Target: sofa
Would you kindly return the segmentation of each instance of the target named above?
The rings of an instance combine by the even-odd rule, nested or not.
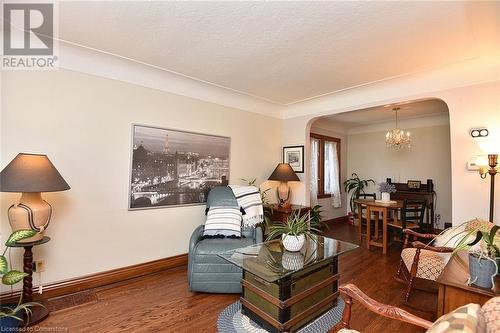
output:
[[[262,231],[260,227],[242,228],[242,238],[203,238],[204,225],[200,225],[195,229],[190,238],[188,258],[188,282],[191,291],[211,293],[241,293],[241,286],[242,272],[240,268],[219,257],[218,254],[235,249],[259,243],[263,241]],[[218,206],[228,206],[239,207],[235,197],[231,189],[226,186],[219,186],[212,189],[209,193],[207,200],[207,208]]]

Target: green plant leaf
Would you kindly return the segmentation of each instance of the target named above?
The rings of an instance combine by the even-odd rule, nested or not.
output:
[[[483,237],[483,234],[482,233],[478,231],[476,235],[476,238],[471,242],[466,245],[470,247],[471,247],[480,242]]]
[[[24,277],[28,275],[28,274],[14,270],[12,270],[3,275],[2,279],[2,283],[6,285],[13,285],[21,281]]]
[[[35,236],[37,233],[37,231],[25,229],[21,230],[18,230],[12,233],[9,237],[6,243],[7,247],[8,246],[22,240]]]
[[[4,255],[1,255],[0,258],[0,274],[6,274],[8,271],[8,264],[7,260]]]
[[[500,226],[498,225],[494,225],[490,231],[489,236],[489,240],[490,244],[494,244],[494,239],[497,232],[500,228]]]

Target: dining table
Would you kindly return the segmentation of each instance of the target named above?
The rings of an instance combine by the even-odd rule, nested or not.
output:
[[[388,234],[389,212],[394,211],[393,219],[397,221],[397,212],[403,208],[403,200],[397,200],[386,202],[380,200],[366,199],[357,199],[353,201],[357,204],[358,212],[358,236],[361,245],[362,213],[362,208],[366,209],[366,247],[370,250],[371,246],[381,247],[383,255],[387,254],[388,240]],[[374,238],[371,237],[371,230],[372,212],[375,212],[374,217]],[[378,215],[382,215],[382,241],[379,240],[379,230],[380,216]]]

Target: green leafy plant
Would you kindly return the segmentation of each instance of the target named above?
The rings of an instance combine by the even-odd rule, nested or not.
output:
[[[2,284],[11,286],[21,281],[28,274],[15,270],[9,270],[9,264],[5,255],[8,248],[6,247],[0,257],[0,275],[2,275]],[[24,311],[28,317],[31,316],[32,312],[31,307],[38,306],[44,306],[36,302],[30,302],[22,303],[22,297],[20,297],[18,304],[13,308],[4,306],[0,307],[0,318],[9,317],[22,322],[24,320],[18,315]],[[7,240],[6,245],[9,246],[14,244],[19,241],[35,236],[38,232],[31,230],[19,230],[12,233]]]
[[[479,256],[489,258],[493,260],[496,260],[500,258],[500,234],[498,231],[500,230],[500,226],[494,225],[489,231],[484,229],[481,225],[469,231],[464,231],[462,236],[458,239],[457,244],[455,248],[454,253],[465,250],[478,255]],[[472,247],[482,241],[481,245],[480,250],[472,250]],[[473,235],[476,237],[471,241],[470,240]]]
[[[240,179],[245,182],[250,186],[254,186],[257,187],[260,194],[263,205],[268,205],[269,203],[268,194],[267,192],[272,189],[270,188],[268,188],[264,190],[261,190],[259,186],[256,185],[256,178],[254,178],[250,180],[244,179]]]
[[[317,233],[322,232],[318,229],[319,225],[314,221],[310,218],[308,214],[300,214],[300,210],[295,213],[288,216],[286,223],[278,223],[274,224],[269,227],[269,233],[266,240],[270,240],[282,235],[290,235],[295,236],[304,235],[308,237],[312,236],[315,231]]]
[[[321,215],[323,211],[321,210],[322,206],[320,205],[316,205],[311,208],[310,214],[311,218],[310,221],[311,225],[315,226],[319,229],[324,229],[322,228],[328,229],[328,225],[322,221],[322,215]]]
[[[371,183],[375,184],[375,181],[372,179],[363,180],[359,178],[359,176],[355,173],[353,173],[350,178],[345,181],[344,184],[345,191],[349,194],[350,192],[350,208],[354,214],[356,206],[354,202],[359,196],[361,193],[365,193],[364,190]]]

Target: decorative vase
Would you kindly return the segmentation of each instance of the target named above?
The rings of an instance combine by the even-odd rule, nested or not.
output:
[[[493,286],[493,280],[498,272],[498,268],[496,264],[492,259],[486,258],[481,258],[477,255],[469,252],[469,263],[470,281],[475,285],[484,288],[491,289]]]
[[[305,236],[302,234],[298,236],[291,235],[287,235],[283,234],[282,237],[282,243],[285,249],[288,251],[292,252],[296,252],[300,250],[304,244],[305,240]]]
[[[390,201],[390,193],[386,192],[381,192],[381,200],[386,202]]]
[[[304,256],[299,252],[291,252],[287,251],[283,253],[282,260],[282,266],[287,270],[298,270],[303,268],[304,264]]]

